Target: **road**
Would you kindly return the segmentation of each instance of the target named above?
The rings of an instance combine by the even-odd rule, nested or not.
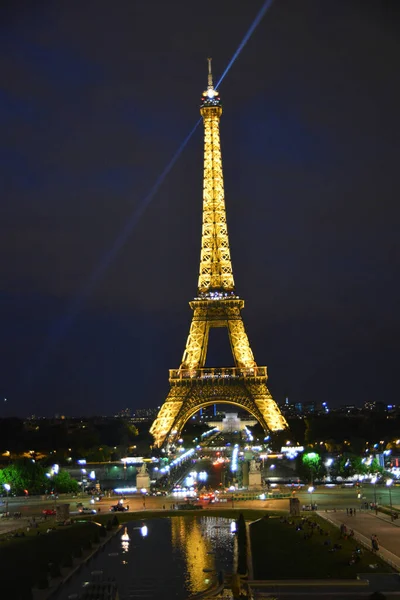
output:
[[[312,494],[307,492],[307,486],[303,487],[301,492],[295,492],[302,504],[317,503],[318,507],[322,509],[347,508],[354,508],[359,509],[362,502],[374,503],[376,498],[378,504],[390,506],[390,493],[392,498],[392,505],[397,508],[400,508],[400,487],[396,486],[389,492],[388,488],[383,486],[377,486],[375,490],[373,485],[366,485],[359,489],[355,487],[347,488],[338,487],[332,488],[328,488],[324,486],[318,486]],[[360,499],[358,493],[362,494]]]
[[[319,510],[327,510],[353,508],[359,509],[361,500],[357,498],[357,490],[353,488],[326,488],[322,486],[317,488],[312,495],[302,488],[302,491],[296,491],[295,495],[299,498],[301,504],[317,503]],[[54,500],[43,500],[39,497],[31,497],[27,498],[10,498],[8,504],[10,513],[20,511],[23,517],[39,516],[44,508],[54,507]],[[143,508],[143,501],[146,509],[162,509],[164,504],[168,509],[171,504],[178,501],[174,496],[163,497],[143,496],[127,496],[126,502],[132,510],[139,510]],[[66,502],[70,503],[70,510],[76,510],[76,502],[83,502],[84,506],[91,507],[88,495],[78,497],[60,497],[57,502],[61,503]],[[105,498],[100,502],[95,504],[95,508],[100,508],[101,512],[107,512],[118,500],[117,495],[110,498]],[[377,495],[380,503],[389,505],[389,497],[387,489],[378,488]],[[374,490],[371,486],[362,488],[362,494],[368,502],[374,502]],[[393,506],[400,508],[400,487],[395,487],[392,492],[392,500]],[[221,478],[220,467],[213,467],[216,471],[207,483],[219,483]],[[268,508],[268,502],[259,500],[252,503],[261,508]],[[280,485],[275,489],[286,493],[290,488]],[[204,469],[203,462],[198,469]],[[243,507],[250,506],[245,501]]]

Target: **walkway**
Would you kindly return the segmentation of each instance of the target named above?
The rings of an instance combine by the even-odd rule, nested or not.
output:
[[[356,538],[371,549],[371,535],[377,535],[380,549],[378,555],[398,570],[400,570],[400,533],[396,522],[391,522],[390,517],[378,513],[378,517],[372,512],[365,512],[357,511],[356,516],[350,516],[344,511],[328,512],[318,511],[319,516],[330,521],[339,527],[343,522],[349,529],[353,529]]]

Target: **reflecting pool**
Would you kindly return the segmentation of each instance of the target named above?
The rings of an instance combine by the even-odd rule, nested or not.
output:
[[[70,600],[79,598],[89,583],[96,580],[114,578],[117,584],[120,600],[139,598],[153,599],[166,598],[184,599],[207,588],[215,582],[219,571],[232,572],[236,547],[236,537],[232,531],[232,519],[218,517],[182,516],[178,517],[133,521],[125,525],[89,562],[82,566],[78,573],[53,597],[57,600]]]

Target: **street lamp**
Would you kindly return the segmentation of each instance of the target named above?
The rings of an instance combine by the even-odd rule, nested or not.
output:
[[[309,486],[308,489],[308,493],[310,493],[311,503],[311,510],[313,510],[313,499],[312,495],[314,490],[314,487],[313,486]]]
[[[378,514],[377,499],[376,490],[377,476],[375,476],[371,479],[371,483],[375,484],[374,485],[374,497],[375,511],[376,515]]]
[[[8,512],[8,500],[9,492],[11,488],[10,484],[6,483],[2,485],[6,491],[6,515]]]
[[[391,491],[391,487],[393,483],[393,479],[388,479],[386,482],[386,486],[387,486],[389,490],[390,508],[391,514],[390,512],[391,520],[392,522],[393,520],[393,513],[392,500]]]

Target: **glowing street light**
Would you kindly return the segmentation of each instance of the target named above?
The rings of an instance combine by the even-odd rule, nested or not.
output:
[[[313,510],[313,499],[312,495],[314,491],[314,487],[313,486],[309,486],[308,488],[308,492],[310,495],[311,510]]]
[[[8,498],[9,492],[11,488],[11,485],[7,483],[6,483],[2,485],[6,491],[6,514],[8,511]]]
[[[393,483],[393,479],[387,479],[386,484],[389,490],[390,508],[391,514],[390,512],[391,520],[392,522],[393,520],[393,513],[392,500],[391,491],[391,487]]]

